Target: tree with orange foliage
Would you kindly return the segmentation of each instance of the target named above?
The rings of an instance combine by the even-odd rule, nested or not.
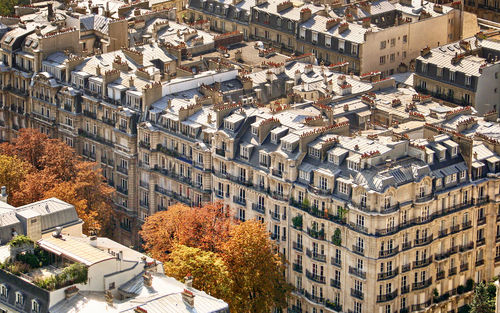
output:
[[[293,287],[286,282],[284,273],[285,269],[285,259],[276,252],[276,248],[269,238],[269,233],[261,222],[249,220],[233,227],[230,233],[230,239],[222,244],[222,255],[228,270],[231,280],[231,289],[232,295],[229,299],[225,299],[230,305],[232,312],[267,313],[274,307],[286,307],[288,297]]]
[[[155,258],[163,261],[167,260],[165,252],[170,252],[175,244],[181,244],[186,246],[199,248],[206,251],[219,252],[220,243],[228,239],[229,231],[231,224],[231,219],[228,214],[223,212],[221,204],[218,203],[214,204],[207,204],[199,208],[193,208],[180,204],[175,204],[171,206],[165,211],[161,211],[147,218],[140,233],[144,241],[144,248]]]
[[[17,138],[10,143],[0,143],[0,153],[9,156],[16,156],[30,166],[16,190],[13,190],[9,197],[10,203],[16,206],[20,206],[50,197],[56,197],[74,205],[80,217],[84,222],[83,229],[85,233],[97,233],[105,235],[109,235],[112,230],[110,226],[112,215],[112,195],[115,190],[106,184],[97,163],[83,162],[73,149],[57,139],[51,139],[34,129],[21,129]]]
[[[7,191],[8,195],[19,190],[21,184],[30,170],[30,165],[27,163],[21,160],[16,156],[0,155],[0,186],[6,186]]]

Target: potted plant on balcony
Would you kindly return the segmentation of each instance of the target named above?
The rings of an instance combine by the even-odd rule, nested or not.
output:
[[[333,235],[332,236],[332,243],[338,246],[341,246],[342,241],[341,238],[341,232],[339,228],[336,228]]]
[[[293,218],[292,219],[293,226],[298,229],[302,229],[303,222],[302,217],[302,215],[298,215]]]

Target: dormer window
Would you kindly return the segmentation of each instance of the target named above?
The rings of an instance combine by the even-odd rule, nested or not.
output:
[[[252,131],[252,135],[253,135],[257,136],[258,134],[258,127],[254,126],[252,126],[251,131]]]
[[[431,153],[427,155],[427,163],[429,164],[433,164],[433,154]]]
[[[359,168],[359,163],[351,160],[348,160],[347,164],[349,169],[355,171],[359,171],[360,167]]]
[[[349,187],[347,183],[342,182],[338,181],[338,190],[340,193],[348,195],[349,193]]]
[[[1,296],[6,298],[7,296],[7,291],[8,293],[6,285],[2,284],[0,284],[0,296]]]
[[[228,130],[233,131],[234,129],[234,124],[230,122],[226,121],[224,123],[224,128]]]
[[[269,165],[269,155],[266,153],[261,151],[259,154],[259,163],[260,165],[268,167]]]
[[[318,33],[313,31],[312,34],[312,41],[313,43],[317,43],[318,39]]]
[[[277,144],[277,134],[275,133],[271,133],[271,142],[275,144]]]
[[[328,156],[328,162],[333,163],[335,162],[335,155],[331,153],[329,153]]]
[[[320,176],[319,179],[319,188],[323,190],[328,190],[328,181],[326,177]]]
[[[250,154],[249,148],[245,146],[241,146],[240,150],[240,154],[242,158],[247,159],[249,158],[249,154]]]
[[[458,149],[457,147],[453,147],[451,151],[451,156],[454,157],[457,155]]]
[[[310,173],[303,170],[300,170],[299,173],[299,178],[304,180],[306,181],[310,181]]]
[[[441,150],[439,156],[440,154],[440,159],[442,162],[445,158],[446,156],[446,152],[445,150]]]
[[[309,150],[309,154],[310,156],[315,158],[318,159],[320,158],[320,150],[318,149],[316,149],[312,147],[310,147]]]
[[[16,292],[16,299],[15,297],[16,301],[16,305],[23,305],[24,303],[24,298],[22,293],[20,292]]]
[[[40,311],[40,303],[36,300],[32,300],[32,312],[35,313],[39,313]]]
[[[461,171],[460,174],[460,179],[462,180],[466,178],[466,171],[464,170],[465,171]]]

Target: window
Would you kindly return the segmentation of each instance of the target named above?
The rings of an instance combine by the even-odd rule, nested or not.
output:
[[[421,71],[422,73],[426,73],[427,72],[428,64],[423,62],[421,64]]]
[[[300,31],[300,37],[301,39],[305,39],[305,28],[301,28]]]
[[[442,77],[442,73],[443,69],[442,68],[438,66],[436,71],[436,75],[439,77]]]
[[[395,55],[393,52],[390,56],[390,62],[395,62]]]
[[[348,185],[346,183],[338,181],[338,191],[343,194],[346,194],[346,196],[349,192]]]
[[[385,64],[386,56],[381,56],[380,59],[380,64]]]
[[[390,40],[390,46],[393,47],[395,46],[396,40],[397,39],[393,38]]]
[[[343,52],[345,48],[345,40],[343,40],[339,39],[338,44],[338,48],[340,52]]]
[[[293,23],[290,21],[288,21],[288,29],[291,30],[293,29]]]
[[[470,86],[471,84],[471,76],[469,75],[465,75],[465,85]]]
[[[327,178],[323,177],[320,177],[320,189],[325,190],[329,189],[328,188],[328,182]]]
[[[450,71],[449,74],[449,80],[453,82],[454,80],[455,82],[455,73],[454,71]]]
[[[313,43],[317,43],[318,39],[318,33],[313,31],[312,34],[312,41]]]
[[[281,26],[282,22],[281,18],[278,18],[276,21],[277,26]]]
[[[402,58],[405,59],[407,55],[407,53],[408,52],[404,51],[402,53]]]
[[[381,50],[386,48],[386,41],[381,41],[380,44],[380,48]]]
[[[38,301],[36,300],[32,300],[32,312],[35,313],[39,313],[40,311],[40,305]]]
[[[403,43],[407,43],[407,35],[403,35],[403,40],[402,38],[403,42]]]
[[[354,161],[348,160],[348,168],[355,171],[359,171],[359,163],[358,163]]]
[[[24,304],[24,300],[23,296],[21,292],[16,292],[16,305],[20,305]]]
[[[331,36],[325,35],[325,46],[327,47],[331,47]]]
[[[6,285],[2,284],[0,286],[0,296],[5,297],[7,297],[7,289]]]
[[[358,51],[358,45],[354,43],[352,43],[351,46],[351,54],[356,55],[357,55]]]

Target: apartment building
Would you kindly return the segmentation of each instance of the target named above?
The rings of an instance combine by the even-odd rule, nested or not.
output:
[[[481,115],[491,111],[500,114],[500,92],[499,88],[500,82],[500,45],[497,41],[488,39],[488,35],[481,32],[472,37],[433,49],[425,49],[421,51],[421,55],[417,59],[414,81],[414,87],[419,91],[430,94],[434,97],[460,105],[472,105]],[[494,31],[491,35],[498,33]]]
[[[234,18],[232,6],[251,7],[248,17],[250,38],[263,41],[286,52],[313,53],[319,61],[327,65],[348,62],[349,71],[358,75],[379,70],[384,76],[413,69],[415,60],[421,49],[427,46],[432,48],[470,36],[479,30],[475,16],[453,7],[415,0],[405,0],[395,3],[384,0],[341,5],[337,4],[330,6],[310,3],[283,1],[260,1],[248,4],[244,1],[231,4],[201,2],[194,0],[188,5],[192,20],[199,19],[208,19],[224,28],[211,26],[215,31],[227,31],[231,26]],[[447,30],[438,32],[428,32],[428,29]]]

